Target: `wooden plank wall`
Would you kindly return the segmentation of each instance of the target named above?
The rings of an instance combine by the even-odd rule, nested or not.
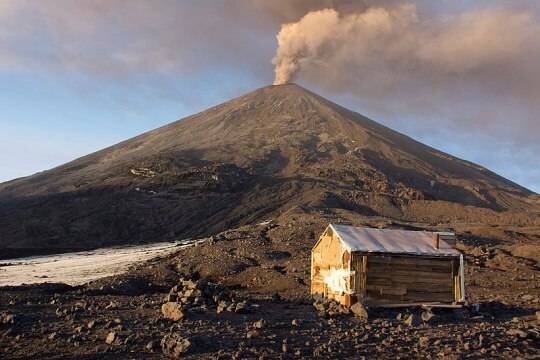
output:
[[[351,287],[355,292],[355,300],[360,301],[366,297],[366,274],[367,256],[361,253],[356,252],[352,254],[351,263],[351,268],[354,272],[354,276],[351,280],[352,282]]]
[[[366,302],[375,304],[394,303],[407,303],[434,302],[451,303],[455,301],[457,295],[456,290],[456,279],[458,274],[459,258],[431,258],[415,256],[360,254],[353,254],[353,267],[359,273],[355,278],[355,287],[358,297],[365,296]]]

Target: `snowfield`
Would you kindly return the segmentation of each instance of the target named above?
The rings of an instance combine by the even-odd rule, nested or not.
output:
[[[71,285],[80,285],[104,277],[123,273],[133,264],[149,260],[156,257],[168,255],[186,247],[191,246],[205,240],[192,240],[172,243],[159,243],[136,246],[103,248],[94,250],[43,256],[38,256],[9,260],[0,260],[0,286],[15,286],[25,284],[46,283],[65,283]]]

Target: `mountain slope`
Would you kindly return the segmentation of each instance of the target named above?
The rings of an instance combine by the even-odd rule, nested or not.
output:
[[[438,151],[324,99],[295,84],[265,87],[202,112],[42,173],[0,184],[0,247],[46,251],[86,248],[123,243],[163,240],[214,232],[295,209],[305,211],[343,209],[368,216],[380,216],[415,221],[445,221],[444,217],[455,218],[458,214],[477,215],[481,218],[509,213],[525,214],[526,220],[537,218],[538,200],[530,191],[479,166]]]

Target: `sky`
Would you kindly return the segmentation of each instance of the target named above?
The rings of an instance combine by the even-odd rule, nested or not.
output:
[[[482,165],[536,192],[540,192],[540,168],[537,155],[540,149],[540,3],[532,0],[373,1],[367,0],[217,0],[213,1],[131,0],[0,0],[0,182],[48,169],[269,84],[294,82],[431,146]]]

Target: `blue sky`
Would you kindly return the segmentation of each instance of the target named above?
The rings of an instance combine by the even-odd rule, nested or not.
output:
[[[0,5],[0,182],[42,171],[204,109],[273,82],[274,70],[271,60],[277,49],[276,37],[283,23],[298,21],[306,14],[328,6],[326,1],[233,1],[199,2],[161,0],[157,3],[143,0],[125,1],[84,0],[73,2],[62,0],[27,1],[23,0],[4,0]],[[538,139],[540,111],[536,102],[540,81],[536,73],[520,78],[514,69],[537,63],[540,46],[532,35],[538,24],[538,6],[528,1],[508,3],[500,1],[484,3],[498,8],[484,16],[488,27],[492,16],[513,18],[515,25],[505,31],[516,33],[508,41],[523,40],[521,47],[503,49],[506,57],[499,64],[489,61],[472,68],[466,62],[464,72],[458,73],[453,62],[451,79],[443,66],[400,74],[400,67],[389,69],[377,65],[376,72],[406,79],[408,88],[379,86],[380,78],[373,77],[374,68],[349,61],[335,66],[355,66],[347,72],[347,79],[322,72],[308,61],[331,63],[339,60],[333,57],[308,59],[294,80],[307,88],[443,151],[480,164],[536,192],[540,192],[540,170],[536,158],[540,148]],[[475,11],[467,1],[454,8],[432,9],[417,2],[418,25],[405,29],[415,34],[436,33],[440,40],[467,35],[467,26],[474,30],[478,24],[467,24],[467,11]],[[347,6],[338,9],[343,20],[349,14],[361,14],[369,9],[369,0],[363,8]],[[364,45],[347,39],[332,39],[333,43],[342,43],[353,48]],[[441,19],[441,24],[455,23],[458,30],[432,26]],[[474,61],[483,61],[484,53],[475,52]],[[458,13],[454,20],[447,17]]]

